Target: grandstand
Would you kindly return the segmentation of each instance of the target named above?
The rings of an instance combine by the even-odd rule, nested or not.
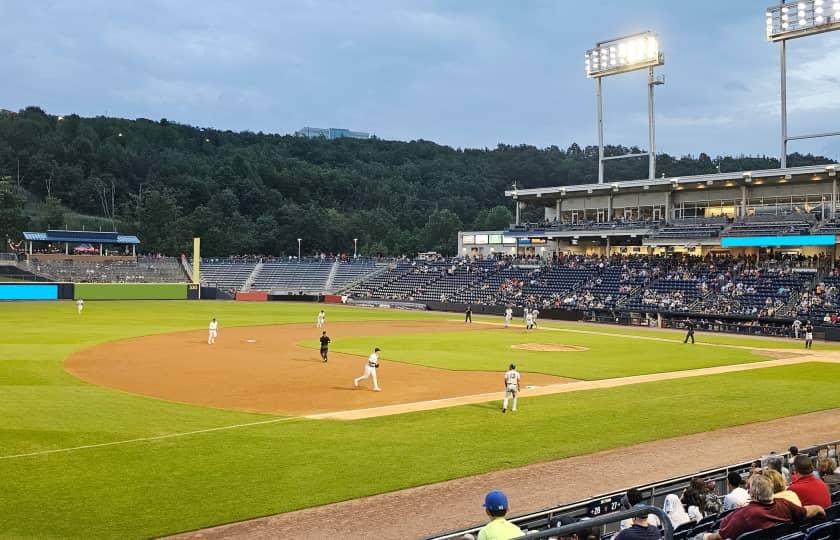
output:
[[[530,538],[542,539],[562,536],[557,529],[563,525],[564,529],[594,528],[600,538],[609,539],[619,530],[619,521],[629,509],[624,498],[624,491],[601,494],[572,503],[510,518]],[[672,493],[683,499],[685,492],[692,489],[692,480],[701,479],[703,484],[715,484],[711,494],[721,505],[724,495],[728,492],[727,479],[730,472],[736,472],[746,481],[753,473],[752,468],[753,460],[710,470],[698,471],[691,475],[667,479],[637,487],[645,504],[644,511],[655,510],[664,523],[668,516],[661,512],[666,497]],[[832,505],[826,509],[826,517],[817,517],[800,524],[782,523],[772,528],[740,537],[744,540],[788,538],[792,540],[823,539],[835,539],[840,537],[840,489],[835,488],[831,493]],[[701,519],[689,521],[677,527],[668,527],[674,534],[667,537],[677,540],[688,540],[719,529],[722,519],[735,510],[707,511]],[[787,467],[791,457],[788,452],[755,457],[765,467]],[[461,540],[468,534],[474,535],[483,525],[476,525],[465,529],[429,536],[426,540]],[[799,451],[815,460],[820,453],[836,460],[838,442]],[[825,537],[827,527],[832,532]]]

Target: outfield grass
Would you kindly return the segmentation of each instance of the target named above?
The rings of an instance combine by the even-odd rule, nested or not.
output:
[[[795,366],[524,399],[517,414],[500,416],[497,402],[350,422],[291,419],[258,426],[13,459],[0,459],[0,508],[4,537],[147,537],[337,501],[422,484],[662,438],[835,407],[840,390],[840,365],[803,364]],[[127,394],[79,382],[62,371],[62,360],[71,352],[96,343],[145,334],[205,327],[210,317],[219,317],[222,333],[226,326],[314,321],[318,306],[273,303],[189,302],[89,302],[82,317],[76,317],[72,303],[0,304],[0,457],[266,420],[272,417],[176,404]],[[328,307],[328,321],[350,320],[432,318],[438,315]]]
[[[631,336],[612,336],[573,332],[542,330],[527,333],[521,328],[482,330],[467,333],[457,332],[387,336],[360,336],[335,340],[331,347],[334,351],[367,356],[374,347],[382,348],[381,359],[449,369],[503,372],[512,361],[520,371],[546,374],[585,380],[590,380],[754,362],[768,359],[749,350],[725,347],[692,346],[681,343],[652,341]],[[589,350],[575,352],[543,352],[512,349],[513,345],[528,343],[573,345]],[[304,345],[313,348],[318,348],[318,340],[307,340]],[[601,328],[602,332],[621,329]]]

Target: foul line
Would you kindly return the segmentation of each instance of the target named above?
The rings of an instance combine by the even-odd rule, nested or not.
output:
[[[75,447],[63,448],[33,452],[18,454],[0,456],[0,460],[7,460],[19,458],[31,457],[72,452],[82,450],[129,444],[134,443],[155,441],[207,433],[230,430],[247,427],[272,424],[287,421],[299,419],[299,417],[282,417],[268,420],[210,428],[186,432],[174,433],[164,435],[138,438],[85,445]]]

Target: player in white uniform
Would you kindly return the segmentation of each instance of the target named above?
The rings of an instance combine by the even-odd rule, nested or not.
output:
[[[379,360],[378,353],[381,349],[375,348],[373,353],[368,357],[363,375],[354,379],[354,386],[359,387],[359,382],[368,378],[373,378],[373,390],[377,392],[381,390],[378,384],[376,370],[379,365]]]
[[[325,326],[325,319],[326,315],[324,310],[323,309],[318,313],[316,327],[321,328]]]
[[[84,300],[79,298],[76,302],[77,312],[80,315],[82,313],[84,306]]]
[[[218,328],[218,322],[214,317],[209,324],[208,333],[208,344],[214,344],[217,336]]]
[[[503,404],[502,412],[505,413],[507,409],[509,397],[512,397],[512,411],[517,411],[517,404],[518,394],[520,390],[520,381],[521,377],[514,364],[510,364],[509,369],[504,375],[505,393]]]
[[[530,310],[526,307],[524,307],[523,310],[523,321],[526,325],[527,328],[527,322],[529,311]]]
[[[533,315],[531,311],[526,314],[526,331],[533,329],[534,325]]]
[[[504,322],[505,328],[509,327],[512,320],[513,312],[512,308],[511,307],[507,307],[505,311],[505,319],[504,317],[505,323]]]
[[[539,313],[539,312],[536,308],[532,310],[531,309],[532,321],[532,328],[537,328],[537,321]]]

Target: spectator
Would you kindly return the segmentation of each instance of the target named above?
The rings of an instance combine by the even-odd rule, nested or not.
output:
[[[787,485],[784,480],[783,476],[777,471],[773,469],[766,469],[763,474],[770,479],[773,487],[774,495],[773,494],[774,499],[784,499],[798,506],[802,506],[801,500],[797,494],[789,490]]]
[[[491,491],[485,496],[484,508],[491,521],[480,530],[477,537],[478,540],[506,540],[524,535],[520,528],[506,520],[505,517],[509,509],[508,499],[504,493],[500,491]]]
[[[632,518],[632,525],[620,531],[614,538],[614,540],[657,540],[661,539],[661,534],[658,527],[649,523],[646,516]]]
[[[785,481],[789,483],[791,479],[790,470],[784,466],[784,462],[783,457],[775,453],[771,453],[766,460],[766,466],[770,468],[774,469],[781,473],[785,479]]]
[[[817,506],[811,506],[799,507],[783,499],[774,499],[772,483],[769,478],[762,476],[756,476],[752,479],[750,490],[751,502],[747,505],[732,512],[723,518],[720,529],[716,532],[703,534],[703,540],[735,539],[745,532],[769,528],[780,523],[793,522],[798,524],[809,518],[820,515],[825,515],[824,508]]]
[[[809,456],[800,454],[794,459],[794,469],[797,475],[795,481],[791,483],[790,490],[797,494],[803,505],[817,505],[824,508],[831,505],[831,497],[827,485],[821,479],[814,477],[812,460]]]
[[[692,521],[685,510],[677,495],[673,494],[666,495],[663,505],[663,510],[668,516],[674,529],[684,524]]]
[[[730,491],[724,498],[723,505],[723,511],[727,511],[746,506],[749,502],[749,494],[746,489],[743,488],[743,480],[740,474],[732,470],[727,476],[727,480]]]
[[[837,474],[837,465],[834,459],[827,457],[819,457],[817,460],[817,471],[819,474],[822,481],[825,482],[830,492],[833,493],[840,490],[840,474]]]
[[[703,497],[704,501],[704,505],[703,510],[705,514],[716,514],[721,512],[722,508],[721,502],[715,491],[715,482],[712,480],[701,481],[697,480],[703,484],[698,484],[698,489]]]
[[[798,454],[798,448],[795,446],[791,446],[789,449],[789,464],[792,465],[795,458]],[[798,338],[798,334],[796,337]]]
[[[589,528],[584,528],[576,532],[563,536],[559,536],[557,540],[600,540],[600,536],[595,529]],[[555,526],[558,527],[575,523],[582,521],[571,517],[562,516],[557,522]]]
[[[626,507],[631,508],[645,505],[641,492],[635,488],[631,488],[625,495],[626,501],[624,501]],[[646,523],[658,528],[661,524],[659,518],[654,514],[647,514]],[[620,522],[620,529],[631,528],[635,521],[632,519],[628,519]]]
[[[691,485],[683,492],[682,501],[691,520],[695,521],[699,521],[703,518],[705,514],[702,509],[704,502],[703,496],[697,490],[695,486]]]

